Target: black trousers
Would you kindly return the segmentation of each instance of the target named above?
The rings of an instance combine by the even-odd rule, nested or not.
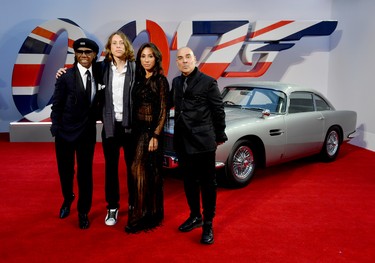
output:
[[[215,215],[217,191],[217,186],[215,168],[215,151],[202,153],[192,154],[180,153],[178,157],[179,159],[179,168],[183,176],[185,193],[190,210],[190,216],[201,216],[201,212],[200,199],[202,199],[203,215],[204,221],[212,221]]]
[[[94,131],[84,132],[77,140],[70,142],[58,136],[55,137],[55,146],[56,156],[61,187],[63,196],[65,200],[71,200],[73,193],[73,186],[75,170],[75,159],[77,162],[77,170],[78,196],[77,209],[79,213],[89,213],[92,204],[93,186],[93,161],[96,138],[95,127]]]
[[[120,122],[116,122],[114,136],[112,137],[106,138],[105,132],[103,128],[102,135],[102,143],[105,160],[105,196],[107,204],[107,209],[112,209],[120,207],[120,195],[119,174],[118,169],[119,165],[120,151],[122,147],[124,154],[124,160],[126,165],[127,171],[127,175],[129,175],[134,154],[134,144],[131,133],[126,133]],[[131,181],[132,181],[131,176],[127,176],[127,185],[129,186],[133,185]],[[130,193],[135,190],[128,186],[129,197],[134,195]]]

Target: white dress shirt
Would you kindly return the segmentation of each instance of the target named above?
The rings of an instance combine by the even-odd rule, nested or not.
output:
[[[112,96],[116,121],[122,121],[123,105],[123,94],[125,78],[127,68],[126,64],[125,66],[121,72],[118,71],[116,66],[111,61],[111,67],[113,75],[112,82]]]

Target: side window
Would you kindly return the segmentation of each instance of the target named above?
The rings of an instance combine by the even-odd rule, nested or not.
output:
[[[331,110],[331,108],[327,103],[327,102],[323,100],[320,96],[314,94],[314,98],[316,106],[317,111],[320,111]]]
[[[314,111],[314,103],[312,93],[304,92],[295,92],[290,95],[290,101],[289,108],[288,112],[290,113],[309,112]]]

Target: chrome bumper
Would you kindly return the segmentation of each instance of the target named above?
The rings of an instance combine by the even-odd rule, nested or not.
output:
[[[163,162],[163,167],[169,169],[173,169],[178,167],[178,158],[174,156],[168,155],[164,155]],[[225,163],[221,162],[215,162],[215,166],[217,169],[222,168],[225,166]]]

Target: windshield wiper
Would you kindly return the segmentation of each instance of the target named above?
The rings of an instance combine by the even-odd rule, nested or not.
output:
[[[235,105],[237,104],[232,101],[226,100],[228,101],[224,101],[223,104],[226,105]]]
[[[265,108],[257,107],[253,107],[245,106],[241,108],[246,109],[258,111],[263,111],[267,109]]]

